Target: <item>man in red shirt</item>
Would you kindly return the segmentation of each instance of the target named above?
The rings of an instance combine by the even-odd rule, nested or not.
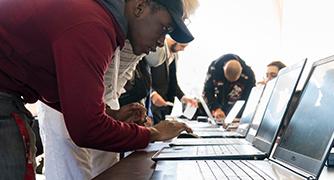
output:
[[[1,0],[0,5],[0,147],[0,179],[34,179],[34,173],[32,169],[34,160],[33,145],[33,136],[30,130],[30,113],[23,107],[24,103],[33,103],[40,100],[64,114],[66,126],[73,140],[78,146],[110,151],[125,151],[145,147],[151,141],[168,139],[176,136],[183,130],[191,131],[185,124],[167,121],[150,128],[139,126],[118,121],[106,114],[103,99],[104,88],[103,83],[103,76],[117,48],[123,46],[125,38],[129,39],[135,54],[139,55],[154,50],[158,46],[163,46],[164,38],[167,33],[179,42],[184,43],[192,41],[193,37],[184,24],[182,18],[183,13],[181,0],[82,0],[78,1],[58,0]]]

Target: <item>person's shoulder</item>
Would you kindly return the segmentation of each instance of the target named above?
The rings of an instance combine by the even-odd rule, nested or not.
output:
[[[110,23],[111,22],[115,23],[114,17],[106,12],[104,8],[100,5],[97,3],[89,1],[69,1],[71,2],[65,1],[59,1],[57,2],[52,4],[48,3],[47,6],[54,6],[53,11],[54,15],[61,17],[68,17],[61,22],[73,24],[76,23],[78,24],[88,22]],[[65,6],[67,7],[62,7]]]
[[[244,73],[250,76],[255,76],[255,74],[251,67],[247,65],[244,67],[243,68]]]
[[[226,61],[221,59],[221,58],[214,60],[210,63],[209,68],[210,71],[215,71],[216,73],[218,72],[219,74],[219,70],[223,71],[223,67],[226,62]]]
[[[121,29],[116,20],[112,15],[108,14],[102,6],[98,4],[86,1],[72,1],[67,4],[66,3],[67,7],[60,8],[59,6],[64,5],[63,1],[55,3],[57,6],[54,11],[53,15],[58,17],[58,19],[64,19],[64,21],[56,21],[52,18],[49,22],[53,24],[53,28],[51,32],[56,36],[52,39],[56,40],[64,35],[73,33],[73,32],[79,36],[90,31],[90,34],[105,34],[107,38],[118,41],[110,43],[116,44],[123,45],[125,40],[125,33]]]
[[[251,82],[255,81],[255,74],[251,68],[250,66],[247,66],[243,68],[243,71],[241,77],[243,81],[247,81]]]
[[[233,59],[228,59],[223,57],[226,57],[224,55],[218,58],[219,59],[214,60],[214,63],[217,65],[223,65],[227,62]]]

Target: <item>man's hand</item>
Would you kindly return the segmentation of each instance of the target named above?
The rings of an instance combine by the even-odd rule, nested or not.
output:
[[[192,98],[191,98],[184,96],[181,98],[181,102],[186,104],[190,104],[192,107],[196,107],[197,109],[198,105],[198,101]]]
[[[221,121],[225,118],[225,114],[223,110],[222,112],[222,109],[218,108],[214,110],[213,110],[212,114],[216,120]]]
[[[154,123],[152,118],[148,116],[146,116],[146,123],[145,121],[144,126],[148,127],[152,127]]]
[[[150,138],[151,141],[161,141],[168,140],[177,136],[184,130],[188,132],[188,133],[192,133],[192,129],[189,127],[184,123],[179,122],[175,121],[171,121],[165,120],[166,121],[162,121],[149,129],[151,133]]]
[[[161,95],[156,92],[153,92],[151,96],[151,100],[154,105],[158,107],[166,106],[166,102],[163,97],[159,96]]]
[[[113,117],[118,120],[126,122],[133,122],[142,121],[146,116],[146,108],[142,105],[139,103],[133,103],[122,106],[119,110],[113,110],[111,109],[107,106],[106,110],[107,114]]]
[[[147,116],[145,118],[140,121],[138,121],[134,122],[138,125],[148,127],[152,127],[154,123],[153,124],[153,119],[151,117]]]

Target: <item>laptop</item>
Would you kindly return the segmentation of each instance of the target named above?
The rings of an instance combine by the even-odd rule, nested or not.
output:
[[[186,179],[291,179],[295,180],[304,179],[310,180],[319,178],[326,159],[333,145],[334,133],[334,125],[333,121],[334,113],[332,109],[334,101],[334,56],[328,58],[314,63],[305,85],[298,105],[294,113],[273,154],[269,159],[263,160],[219,160],[165,161],[159,161],[156,165],[155,170],[151,179],[155,180],[160,179],[173,179],[177,180]]]
[[[253,117],[255,113],[257,106],[262,95],[264,87],[264,85],[258,85],[260,86],[253,87],[249,96],[242,115],[240,119],[240,122],[238,127],[236,131],[232,131],[218,132],[218,134],[211,135],[211,136],[218,137],[225,137],[238,138],[242,138],[246,137],[249,128]],[[225,122],[231,122],[233,121],[232,117],[235,118],[234,114],[233,112],[233,116],[227,116]],[[197,132],[195,133],[201,137],[205,137],[205,134],[202,134]]]
[[[194,134],[195,134],[200,137],[205,138],[211,138],[222,137],[221,133],[226,131],[226,129],[219,125],[215,119],[212,115],[210,111],[203,98],[199,96],[199,100],[203,107],[208,117],[208,123],[202,122],[192,121],[184,119],[177,119],[180,121],[185,123],[190,127],[193,129]],[[224,122],[230,123],[233,121],[242,108],[245,102],[244,100],[240,100],[235,103],[235,104],[228,115],[225,120],[227,120]]]
[[[276,83],[277,78],[274,78],[266,84],[263,93],[255,111],[253,115],[251,115],[252,117],[252,122],[249,128],[248,132],[246,132],[246,139],[244,138],[238,138],[230,137],[226,138],[224,135],[225,131],[220,133],[215,136],[222,136],[222,138],[202,138],[180,139],[174,139],[170,144],[170,146],[182,146],[207,145],[211,145],[232,144],[249,144],[252,142],[255,135],[262,120],[263,115],[264,117],[265,110],[267,106],[271,96]]]
[[[217,124],[217,121],[216,120],[211,113],[211,112],[208,107],[202,96],[201,96],[198,98],[200,102],[201,103],[204,110],[208,117],[208,122],[212,123],[213,124]]]
[[[233,106],[229,113],[227,115],[224,120],[224,122],[226,125],[230,125],[234,120],[236,118],[240,111],[243,107],[245,103],[245,100],[238,100]]]
[[[170,116],[166,116],[166,120],[176,120],[180,122],[186,123],[189,127],[193,129],[193,130],[200,129],[204,130],[204,129],[212,131],[225,131],[222,126],[218,125],[215,119],[212,115],[209,109],[206,105],[204,99],[201,97],[199,97],[199,100],[202,105],[204,103],[203,107],[208,117],[207,120],[209,122],[202,122],[191,120],[192,119],[181,118]]]
[[[211,138],[222,137],[223,134],[221,134],[227,130],[221,126],[216,127],[218,128],[193,128],[193,132],[200,137],[205,138]],[[224,120],[225,124],[231,124],[238,114],[243,107],[245,102],[244,100],[238,100],[233,106],[232,108]],[[210,120],[212,116],[210,112],[206,112],[210,114],[209,118]],[[207,107],[206,104],[202,105]],[[215,123],[219,124],[218,122]],[[205,108],[207,109],[209,108]]]
[[[258,131],[253,142],[247,139],[243,141],[249,141],[244,144],[240,143],[234,144],[200,145],[196,146],[180,146],[166,147],[156,153],[152,158],[154,160],[182,160],[189,159],[193,160],[208,159],[263,159],[268,157],[275,143],[278,132],[287,110],[298,83],[300,77],[306,61],[304,60],[292,66],[282,69],[278,75],[275,87],[273,91]]]

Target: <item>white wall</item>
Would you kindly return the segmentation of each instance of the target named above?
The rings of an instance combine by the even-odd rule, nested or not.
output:
[[[195,15],[191,16],[191,23],[189,27],[195,37],[195,39],[180,56],[180,60],[178,63],[178,76],[179,84],[186,94],[193,96],[201,93],[207,69],[211,61],[226,53],[234,53],[239,55],[243,59],[252,67],[256,75],[257,80],[261,80],[264,76],[266,65],[271,61],[279,59],[288,65],[307,57],[312,61],[320,59],[334,54],[334,26],[332,22],[334,17],[334,1],[330,0],[281,0],[283,3],[281,25],[278,12],[277,0],[200,0],[200,6]]]

